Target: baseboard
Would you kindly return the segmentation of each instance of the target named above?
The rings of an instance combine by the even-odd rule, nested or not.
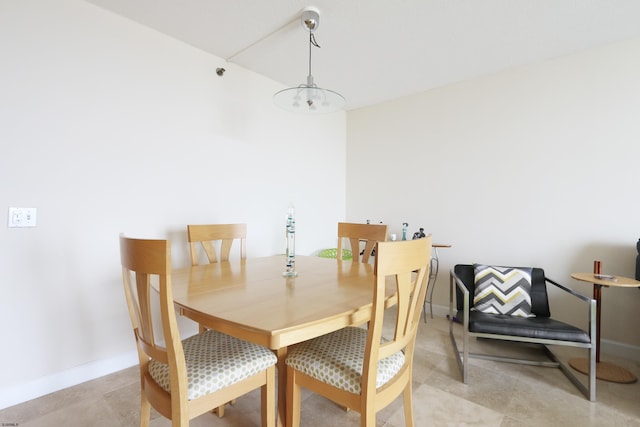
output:
[[[640,346],[632,345],[604,339],[601,339],[600,348],[602,354],[614,356],[619,357],[637,362],[640,362]]]
[[[46,376],[30,382],[13,386],[5,387],[0,388],[0,410],[15,405],[88,381],[125,369],[138,364],[138,356],[136,351],[109,359],[101,360],[83,365],[58,373]]]
[[[449,307],[433,304],[433,313],[434,317],[447,317],[449,314]],[[427,302],[426,307],[427,312],[427,316],[428,318],[430,314],[429,311],[429,305]]]

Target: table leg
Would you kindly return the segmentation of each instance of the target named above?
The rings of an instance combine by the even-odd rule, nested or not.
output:
[[[593,297],[596,301],[596,363],[600,363],[600,351],[601,329],[601,309],[602,289],[601,285],[594,284]]]
[[[287,379],[285,362],[288,352],[287,346],[274,351],[278,359],[277,366],[277,423],[276,423],[278,427],[282,427],[286,425],[286,389]]]
[[[601,285],[594,284],[593,297],[596,301],[596,364],[600,362],[600,349],[601,327],[601,309],[602,287]],[[594,274],[602,274],[602,270],[601,261],[596,260],[594,263]]]
[[[423,314],[424,322],[427,323],[426,310],[426,303],[429,302],[430,312],[430,316],[433,320],[432,298],[439,268],[439,261],[437,249],[436,247],[433,247],[433,251],[434,255],[431,259],[430,264],[431,262],[430,269],[427,287],[428,294],[428,298],[424,300],[423,309]]]

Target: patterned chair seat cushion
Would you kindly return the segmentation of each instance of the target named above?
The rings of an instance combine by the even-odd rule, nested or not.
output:
[[[247,342],[213,330],[209,330],[188,338],[182,341],[185,357],[188,381],[188,399],[193,400],[210,393],[222,389],[258,373],[277,362],[276,356],[268,349],[262,346]],[[170,378],[168,365],[152,360],[149,364],[149,372],[154,381],[166,391],[170,393]]]
[[[286,360],[286,364],[307,375],[333,386],[360,395],[365,348],[367,339],[367,330],[355,327],[348,327],[331,333],[299,344],[290,352]],[[393,378],[402,367],[405,361],[404,352],[398,352],[378,362],[376,385],[377,389]]]

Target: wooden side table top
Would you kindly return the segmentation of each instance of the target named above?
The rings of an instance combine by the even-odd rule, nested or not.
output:
[[[437,248],[450,248],[453,246],[450,244],[444,244],[438,243],[434,243],[433,242],[432,247]]]
[[[611,275],[614,279],[603,278],[598,276],[605,276],[592,273],[572,273],[571,277],[577,280],[605,286],[626,287],[640,287],[640,281],[630,278],[619,276]]]

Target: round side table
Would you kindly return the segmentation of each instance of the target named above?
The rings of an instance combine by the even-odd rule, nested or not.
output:
[[[633,373],[626,369],[612,363],[600,361],[600,341],[601,335],[600,331],[601,317],[602,287],[640,287],[640,281],[620,276],[611,276],[593,273],[572,273],[571,277],[579,281],[592,283],[594,288],[594,298],[596,301],[596,378],[610,382],[623,383],[633,383],[637,381],[637,377]],[[569,360],[569,365],[576,370],[584,374],[588,374],[588,359],[584,358],[573,358]]]

